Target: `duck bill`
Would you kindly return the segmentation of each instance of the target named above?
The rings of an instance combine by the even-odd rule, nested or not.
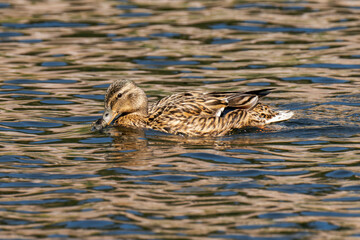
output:
[[[109,125],[120,116],[119,115],[118,113],[111,110],[105,110],[105,111],[103,115],[101,124],[103,128],[104,127],[105,127]]]

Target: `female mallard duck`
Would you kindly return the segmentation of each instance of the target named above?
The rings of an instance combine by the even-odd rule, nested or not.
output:
[[[99,130],[112,123],[116,126],[122,126],[140,128],[149,128],[173,134],[177,134],[191,136],[222,136],[228,133],[234,129],[250,126],[262,126],[274,122],[290,119],[293,113],[289,111],[274,111],[269,107],[258,102],[260,98],[268,94],[271,89],[243,92],[215,92],[205,93],[197,91],[173,94],[162,99],[149,108],[147,97],[143,90],[136,86],[134,82],[130,80],[117,80],[108,87],[105,97],[105,110],[101,119],[97,120],[93,125],[93,129]]]

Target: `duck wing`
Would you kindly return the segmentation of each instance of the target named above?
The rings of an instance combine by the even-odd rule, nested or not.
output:
[[[190,92],[174,94],[164,98],[159,101],[152,106],[149,112],[158,115],[166,114],[173,115],[182,114],[180,115],[195,116],[215,116],[220,117],[225,109],[227,112],[238,109],[250,110],[256,106],[260,98],[267,95],[271,89],[260,90],[245,92],[212,92],[208,93],[198,92]]]
[[[250,110],[254,108],[258,103],[259,100],[263,97],[269,94],[272,89],[261,89],[263,90],[259,90],[244,92],[213,92],[208,94],[214,97],[227,99],[226,100],[227,102],[227,106],[216,114],[219,116],[223,116],[229,112],[237,109]]]
[[[210,93],[194,92],[182,93],[169,96],[161,100],[154,105],[149,112],[148,121],[148,126],[154,129],[174,134],[179,134],[191,136],[223,136],[234,128],[238,128],[249,125],[249,121],[258,121],[258,119],[252,119],[251,115],[253,111],[249,111],[256,107],[259,99],[267,94],[269,90],[258,90],[260,91],[242,92],[214,92]]]
[[[149,110],[149,114],[154,116],[163,115],[168,115],[174,117],[177,115],[188,116],[194,115],[197,116],[214,116],[218,110],[227,106],[228,104],[224,97],[217,97],[209,95],[205,93],[199,92],[189,92],[183,93],[175,94],[168,96],[155,103]]]

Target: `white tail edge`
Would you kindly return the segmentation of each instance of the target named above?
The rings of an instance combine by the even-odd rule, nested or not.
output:
[[[277,111],[277,115],[270,119],[266,120],[266,122],[264,123],[268,124],[276,122],[284,121],[290,119],[294,114],[294,112],[287,110],[283,110],[285,111]]]

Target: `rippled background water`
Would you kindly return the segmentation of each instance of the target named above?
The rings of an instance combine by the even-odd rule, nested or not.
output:
[[[351,0],[313,1],[224,1],[74,0],[3,0],[0,4],[0,137],[1,144],[0,153],[0,234],[2,239],[66,238],[79,239],[293,239],[341,239],[360,236],[360,119],[359,115],[360,39],[360,2]],[[277,108],[294,110],[296,114],[293,119],[264,129],[244,129],[231,136],[219,138],[184,138],[151,131],[112,129],[104,133],[91,132],[89,124],[100,116],[103,110],[103,95],[108,85],[117,78],[132,78],[144,89],[152,102],[171,93],[197,89],[205,91],[246,90],[273,87],[277,90],[263,101]]]

